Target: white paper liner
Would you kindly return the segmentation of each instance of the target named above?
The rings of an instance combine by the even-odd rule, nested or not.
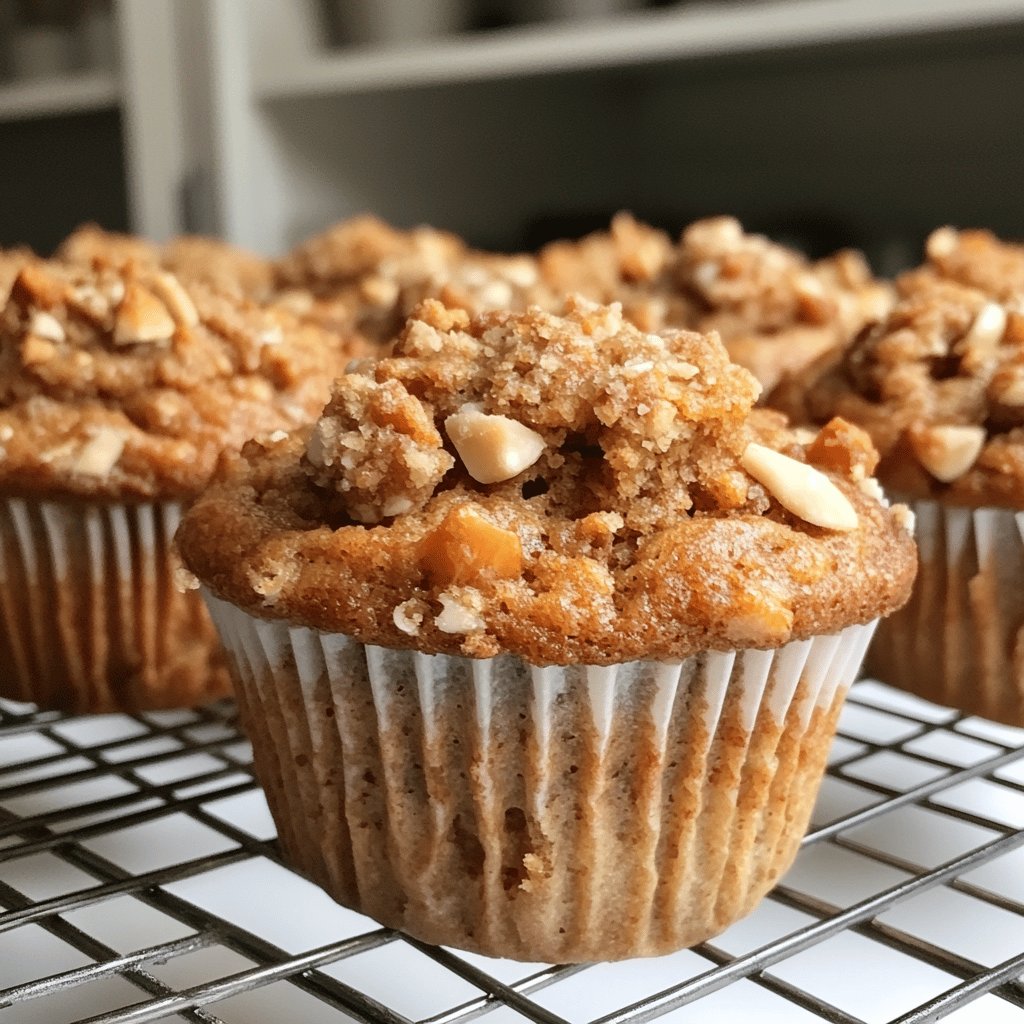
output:
[[[908,501],[916,516],[919,551],[919,572],[909,604],[883,621],[868,656],[867,671],[879,678],[935,702],[1019,726],[1024,726],[1024,512],[990,506],[976,509],[950,506],[931,500]]]
[[[198,593],[180,594],[174,584],[171,542],[182,512],[179,503],[80,503],[11,498],[0,501],[0,696],[81,713],[193,705],[228,693],[228,681],[217,654],[215,635]]]
[[[519,959],[561,962],[657,954],[708,939],[751,908],[790,864],[805,830],[842,699],[857,670],[875,624],[851,626],[842,633],[788,644],[777,651],[711,652],[678,663],[634,662],[612,666],[532,667],[510,654],[483,660],[366,646],[348,637],[257,618],[205,592],[211,614],[228,651],[262,781],[289,860],[341,902],[426,940]]]

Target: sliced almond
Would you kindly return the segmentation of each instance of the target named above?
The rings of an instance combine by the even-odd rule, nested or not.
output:
[[[65,341],[66,337],[64,328],[60,321],[51,313],[40,310],[33,310],[29,319],[28,329],[29,333],[52,342],[61,343]]]
[[[188,293],[177,278],[173,274],[163,271],[157,271],[154,275],[152,282],[152,290],[163,302],[177,324],[187,328],[193,328],[199,324],[199,315],[194,303]]]
[[[986,302],[976,316],[970,328],[954,348],[955,353],[971,357],[975,362],[988,359],[996,350],[1006,329],[1008,316],[1005,308],[997,303]]]
[[[741,460],[742,467],[760,483],[790,512],[807,522],[826,529],[845,532],[856,529],[859,522],[857,514],[851,503],[826,475],[813,467],[759,444],[752,443],[747,446]]]
[[[546,443],[540,434],[521,423],[503,415],[489,415],[470,405],[464,405],[460,410],[445,420],[445,430],[470,475],[480,483],[489,484],[509,480],[534,464],[545,450]]]
[[[974,463],[984,446],[986,435],[984,428],[976,425],[941,425],[921,428],[909,432],[909,439],[915,454],[922,465],[931,475],[941,482],[948,483],[963,475]]]
[[[71,471],[80,475],[104,479],[108,476],[122,455],[125,445],[125,437],[120,431],[109,427],[102,427],[94,435],[79,451],[72,461]]]
[[[115,344],[122,345],[167,342],[173,335],[177,325],[165,306],[149,289],[131,281],[126,287],[124,296],[117,310],[113,338]]]

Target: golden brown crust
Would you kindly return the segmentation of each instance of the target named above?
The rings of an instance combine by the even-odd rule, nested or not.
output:
[[[840,360],[792,390],[784,407],[792,414],[802,409],[813,423],[839,415],[866,428],[883,457],[878,475],[889,488],[904,494],[970,506],[993,505],[1024,509],[1024,248],[1000,244],[988,233],[939,230],[928,241],[929,262],[899,280],[903,297],[886,320],[859,336]]]
[[[536,663],[614,663],[636,658],[672,659],[710,648],[769,647],[872,619],[905,601],[915,568],[913,543],[897,510],[885,508],[862,482],[870,458],[861,435],[834,426],[821,446],[820,463],[846,472],[816,473],[856,515],[856,527],[846,532],[811,526],[742,468],[752,441],[768,445],[805,470],[806,451],[777,414],[751,410],[758,388],[748,373],[730,363],[716,338],[672,330],[653,337],[627,324],[618,308],[573,303],[560,318],[534,309],[523,315],[496,313],[472,319],[435,303],[424,304],[398,341],[395,355],[339,380],[335,399],[316,428],[277,443],[252,444],[188,515],[178,538],[187,563],[217,594],[249,611],[355,636],[363,642],[484,657],[508,650]],[[452,418],[466,411],[513,441],[513,474],[487,484],[453,434]],[[431,475],[431,495],[409,487],[409,472],[433,452],[445,455],[454,468]],[[377,488],[367,488],[367,452],[381,451]],[[354,512],[385,524],[370,527],[353,523]]]
[[[125,499],[190,496],[203,488],[224,448],[236,448],[256,434],[294,427],[313,418],[327,396],[331,382],[357,348],[285,313],[177,277],[148,263],[75,265],[41,261],[22,268],[0,317],[0,488],[7,494]]]

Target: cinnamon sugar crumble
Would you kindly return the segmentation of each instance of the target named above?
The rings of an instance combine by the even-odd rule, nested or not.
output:
[[[760,388],[749,372],[731,363],[717,336],[677,330],[652,333],[630,324],[620,307],[571,298],[560,316],[541,310],[489,312],[474,317],[430,299],[418,306],[385,359],[357,362],[338,382],[319,422],[277,444],[249,444],[232,470],[186,516],[179,539],[188,565],[220,594],[241,605],[382,644],[484,657],[511,650],[539,664],[575,660],[604,664],[633,657],[676,658],[696,649],[776,644],[868,618],[904,599],[914,567],[912,545],[895,518],[866,487],[875,455],[862,433],[839,420],[804,444],[775,412],[753,409]],[[453,417],[468,415],[470,428],[495,427],[494,451],[515,457],[499,474],[480,471],[501,461],[479,435],[452,429]],[[767,475],[748,459],[759,450],[775,457]],[[519,446],[536,434],[536,447]]]
[[[98,259],[90,265],[28,261],[15,277],[7,303],[0,307],[0,429],[7,438],[2,476],[6,492],[117,497],[170,497],[193,494],[207,481],[223,449],[238,448],[249,436],[293,428],[312,419],[328,396],[330,384],[357,349],[357,343],[331,336],[281,311],[200,284],[187,282],[151,263],[105,263]],[[268,335],[281,339],[277,345],[266,345]]]
[[[854,342],[837,365],[802,385],[799,400],[810,419],[820,422],[836,414],[859,424],[870,434],[883,459],[878,472],[888,487],[916,497],[943,496],[966,505],[997,504],[1024,509],[1024,247],[1003,243],[989,233],[942,228],[928,239],[926,263],[896,281],[902,297],[888,317]]]

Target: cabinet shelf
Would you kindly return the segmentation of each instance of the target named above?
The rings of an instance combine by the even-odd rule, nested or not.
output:
[[[118,78],[112,73],[89,72],[69,74],[62,77],[0,83],[0,123],[111,109],[117,107],[122,96]]]
[[[363,92],[597,68],[618,67],[832,42],[1024,23],[1024,0],[900,0],[761,0],[757,3],[712,3],[623,15],[590,23],[545,23],[395,46],[324,50],[303,61],[279,59],[269,52],[253,64],[252,88],[260,100]]]

